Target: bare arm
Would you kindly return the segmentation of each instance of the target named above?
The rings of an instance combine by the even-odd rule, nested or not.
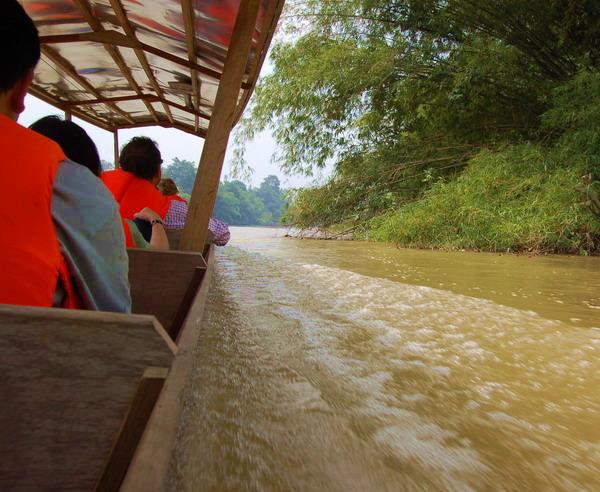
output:
[[[165,230],[163,225],[159,223],[155,223],[152,227],[152,234],[150,244],[153,249],[169,250],[170,248],[169,241]]]
[[[228,242],[230,238],[230,233],[229,229],[227,225],[221,221],[215,218],[211,217],[209,221],[208,229],[209,231],[210,242],[218,246],[225,246]]]
[[[170,249],[169,241],[160,216],[150,208],[146,207],[134,215],[135,218],[138,218],[152,223],[152,232],[150,240],[150,245],[152,249],[166,250]]]

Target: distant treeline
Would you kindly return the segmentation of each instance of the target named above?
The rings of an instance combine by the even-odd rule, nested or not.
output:
[[[289,34],[276,43],[272,50],[273,71],[258,83],[255,99],[237,134],[242,141],[268,128],[277,139],[279,164],[286,172],[307,174],[332,162],[335,169],[330,180],[320,186],[294,191],[285,220],[305,228],[339,226],[356,231],[361,237],[394,242],[403,246],[550,252],[595,253],[600,252],[600,1],[596,0],[346,0],[290,0],[286,3]]]
[[[279,223],[286,204],[285,193],[281,188],[279,179],[274,174],[265,178],[258,188],[246,186],[243,182],[236,180],[221,182],[219,188],[212,216],[223,221],[230,225],[275,225]],[[171,163],[163,168],[163,176],[172,178],[177,184],[184,197],[188,199],[192,190],[196,173],[196,169],[192,162],[175,158]]]
[[[280,189],[280,181],[276,176],[271,175],[266,177],[258,188],[248,187],[242,182],[237,180],[221,182],[218,192],[214,209],[213,216],[231,225],[275,225],[279,223],[286,204],[284,192]]]

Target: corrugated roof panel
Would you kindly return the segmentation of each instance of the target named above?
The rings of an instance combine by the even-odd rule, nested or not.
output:
[[[141,64],[141,63],[134,50],[129,48],[119,47],[119,51],[130,71],[132,76],[142,91],[143,92],[153,93],[154,89],[150,81]]]
[[[26,1],[22,2],[30,15],[36,23],[40,35],[54,35],[87,32],[92,31],[78,8],[72,1],[58,0],[47,0],[45,1]]]
[[[185,12],[181,0],[20,0],[40,30],[43,55],[32,89],[33,93],[62,108],[78,100],[103,100],[104,111],[95,110],[93,106],[76,106],[78,112],[104,128],[128,127],[156,122],[196,133],[196,117],[193,113],[198,109],[204,114],[211,115],[241,0],[191,0],[191,9]],[[281,9],[284,0],[261,0],[254,36],[253,44],[246,68],[247,74],[240,94],[237,115],[241,113],[260,70],[260,64]],[[204,135],[209,121],[200,117],[199,134]],[[130,102],[133,97],[140,99],[137,103]]]
[[[128,83],[123,77],[122,73],[116,63],[110,56],[106,50],[94,43],[88,42],[80,43],[67,43],[53,46],[52,49],[74,67],[77,74],[82,77],[95,88],[99,92],[105,97],[116,96],[116,92],[124,92],[131,95],[135,94]],[[48,58],[48,54],[43,54],[43,58]]]
[[[116,103],[117,106],[129,114],[134,118],[143,117],[148,114],[148,110],[145,104],[140,100],[135,100],[133,101],[125,101]]]

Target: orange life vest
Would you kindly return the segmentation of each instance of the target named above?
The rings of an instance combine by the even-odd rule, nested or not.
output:
[[[140,211],[145,207],[149,207],[164,219],[168,210],[169,204],[169,200],[158,191],[154,185],[147,180],[137,177],[132,173],[118,169],[102,173],[101,178],[104,183],[114,196],[115,200],[119,203],[121,216],[125,219],[134,220],[134,214]]]
[[[171,201],[179,201],[187,204],[189,202],[183,198],[177,195],[171,195],[167,198]]]
[[[0,303],[50,307],[60,278],[66,295],[63,307],[74,308],[82,306],[73,288],[66,264],[62,255],[51,214],[51,203],[55,177],[61,161],[65,160],[65,155],[56,143],[0,114],[0,148],[2,159],[0,166],[0,182],[4,184],[0,199],[0,216],[4,232],[0,236]]]

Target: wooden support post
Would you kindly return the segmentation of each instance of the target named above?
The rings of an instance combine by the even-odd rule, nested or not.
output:
[[[119,164],[119,147],[118,130],[116,127],[113,131],[114,141],[114,168],[117,169],[120,167]]]
[[[260,0],[241,0],[240,6],[218,90],[193,189],[185,227],[181,239],[180,250],[202,252],[206,238],[209,219],[215,203],[225,153],[233,123],[244,74],[247,64],[259,9]]]

